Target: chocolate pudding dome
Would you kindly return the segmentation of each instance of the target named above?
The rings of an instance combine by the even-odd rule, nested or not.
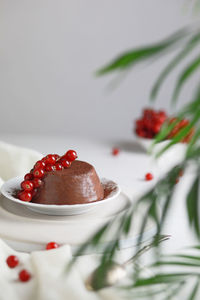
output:
[[[17,195],[18,199],[25,201],[39,204],[56,205],[66,205],[83,204],[103,200],[105,195],[104,191],[104,187],[99,178],[93,166],[86,162],[76,160],[77,156],[76,152],[73,150],[69,150],[66,154],[61,157],[55,154],[49,154],[35,164],[34,168],[29,173],[24,176],[24,180],[21,184],[21,189]]]
[[[85,162],[76,160],[78,161],[73,161],[70,167],[57,172],[52,171],[46,174],[47,175],[43,178],[44,183],[33,198],[31,202],[42,204],[56,204],[61,205],[65,204],[69,205],[74,204],[79,204],[102,200],[104,197],[104,191],[99,178],[93,166]]]

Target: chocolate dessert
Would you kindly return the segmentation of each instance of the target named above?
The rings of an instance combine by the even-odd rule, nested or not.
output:
[[[78,154],[73,150],[69,150],[62,156],[55,154],[50,154],[44,157],[39,161],[36,162],[32,170],[24,176],[24,181],[21,182],[21,190],[14,194],[15,196],[22,201],[50,205],[54,204],[59,205],[69,205],[89,203],[102,200],[110,196],[112,192],[116,191],[117,185],[113,182],[101,182],[93,166],[86,162],[76,160]]]
[[[67,205],[87,203],[102,200],[104,197],[104,190],[99,178],[93,166],[85,162],[81,161],[73,161],[70,167],[59,171],[51,171],[46,174],[43,178],[43,183],[32,200],[32,202],[42,204],[53,204],[62,205],[67,204]]]

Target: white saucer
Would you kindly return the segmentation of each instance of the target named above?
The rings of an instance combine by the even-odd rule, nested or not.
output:
[[[51,205],[37,204],[35,203],[22,201],[13,196],[14,191],[20,189],[20,184],[23,180],[23,177],[16,177],[7,181],[2,185],[1,189],[1,193],[8,199],[13,202],[20,204],[20,205],[37,212],[37,213],[51,215],[56,215],[60,216],[67,215],[78,215],[83,214],[87,212],[92,209],[102,206],[107,205],[108,202],[112,202],[113,201],[117,198],[120,193],[120,187],[116,184],[115,188],[108,197],[100,201],[93,202],[84,204],[64,205]],[[102,184],[107,184],[112,181],[104,178],[101,179]]]
[[[28,252],[32,251],[45,249],[45,245],[50,241],[55,241],[61,245],[68,244],[72,246],[73,252],[102,226],[111,220],[115,220],[116,226],[121,215],[129,209],[132,202],[124,193],[120,193],[116,198],[115,201],[110,201],[104,205],[96,207],[97,208],[84,214],[71,216],[53,216],[37,213],[18,203],[13,201],[10,201],[2,195],[0,198],[0,236],[7,244],[15,249],[15,250]],[[119,249],[127,249],[137,245],[138,237],[140,230],[141,219],[145,214],[145,210],[143,206],[135,216],[129,233],[126,237],[122,236],[120,240]],[[155,234],[156,230],[154,222],[149,218],[145,232],[143,237],[143,241],[147,241]],[[115,226],[113,226],[113,230],[109,231],[104,237],[102,241],[102,247],[108,244],[113,243]],[[98,252],[102,251],[100,246]]]

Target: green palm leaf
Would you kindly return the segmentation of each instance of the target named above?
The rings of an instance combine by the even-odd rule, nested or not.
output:
[[[198,264],[195,262],[178,261],[177,261],[159,261],[157,262],[152,265],[153,267],[162,266],[176,266],[191,267],[200,268],[200,264]]]
[[[175,89],[173,93],[172,101],[175,102],[177,99],[182,87],[185,83],[193,74],[194,73],[199,69],[200,65],[200,56],[198,56],[184,69],[179,78],[176,84]]]
[[[169,37],[163,41],[159,43],[155,44],[151,46],[147,46],[142,48],[136,49],[131,50],[123,54],[118,57],[112,62],[99,70],[95,73],[98,75],[102,75],[116,70],[122,70],[131,66],[132,66],[137,63],[146,59],[148,59],[155,56],[168,49],[177,42],[184,38],[187,34],[187,30],[184,29],[177,32]]]
[[[198,292],[200,281],[199,277],[197,281],[195,284],[189,297],[188,296],[188,300],[195,300]]]
[[[170,63],[164,69],[158,77],[152,89],[151,94],[150,96],[152,100],[155,99],[161,86],[166,78],[175,67],[192,51],[199,42],[200,40],[200,33],[199,33],[192,37],[186,45],[184,49],[180,51]]]
[[[187,209],[188,217],[190,225],[194,227],[197,237],[200,238],[200,233],[199,216],[198,212],[199,208],[198,206],[199,188],[199,178],[196,178],[187,196],[186,202],[187,206]]]
[[[190,260],[195,262],[196,263],[200,263],[200,256],[195,255],[179,254],[174,254],[176,255],[171,255],[167,257],[173,258],[177,258],[182,259],[189,261],[190,261]],[[194,246],[196,247],[190,247],[190,249],[196,249],[200,250],[200,248],[196,248],[199,246]]]
[[[139,279],[135,282],[134,287],[148,286],[152,285],[165,284],[173,283],[178,280],[182,280],[184,278],[182,277],[193,276],[199,276],[200,274],[200,273],[190,272],[187,272],[183,273],[173,273],[157,274],[151,277]]]

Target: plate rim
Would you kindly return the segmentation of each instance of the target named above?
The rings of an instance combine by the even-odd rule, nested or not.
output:
[[[29,202],[22,201],[18,199],[13,196],[8,192],[7,185],[12,183],[14,181],[13,185],[19,183],[23,180],[23,176],[18,176],[13,178],[12,178],[4,182],[0,189],[1,194],[5,197],[11,201],[30,208],[40,209],[41,207],[41,210],[46,209],[50,210],[73,209],[79,209],[90,208],[94,207],[98,205],[114,199],[114,198],[118,197],[121,191],[121,189],[119,185],[115,182],[117,188],[116,189],[111,196],[101,200],[88,203],[67,205],[67,204],[62,205],[54,204],[41,204]],[[107,178],[103,177],[99,179],[102,183],[104,181],[109,182],[113,181]]]

